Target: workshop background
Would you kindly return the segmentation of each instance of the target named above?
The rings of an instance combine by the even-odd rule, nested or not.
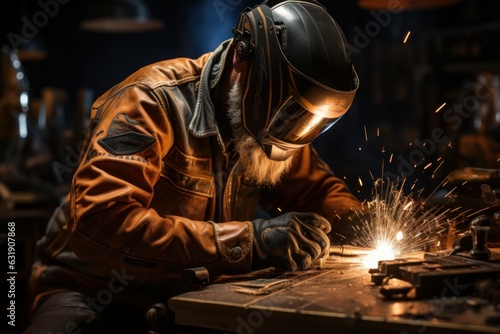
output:
[[[433,195],[449,172],[464,167],[498,169],[500,154],[500,2],[495,0],[324,0],[323,3],[345,32],[351,47],[351,55],[361,83],[355,102],[349,112],[333,127],[315,141],[316,148],[338,176],[342,176],[361,200],[370,199],[374,180],[381,177],[405,178],[406,190],[424,196]],[[229,38],[241,10],[261,2],[246,0],[211,0],[175,1],[145,0],[139,5],[144,19],[149,12],[153,22],[144,22],[133,32],[134,25],[108,23],[101,32],[95,21],[82,24],[93,15],[112,11],[113,6],[126,6],[122,13],[130,12],[140,0],[19,0],[0,10],[2,54],[0,66],[0,233],[5,240],[8,221],[16,221],[16,249],[18,317],[16,331],[26,326],[27,279],[36,241],[40,236],[53,209],[66,193],[77,161],[92,102],[106,90],[146,64],[172,57],[196,57],[212,50],[222,41]],[[6,282],[4,269],[1,274],[2,295]],[[6,245],[2,240],[2,254],[7,254]],[[3,321],[0,328],[12,329]]]

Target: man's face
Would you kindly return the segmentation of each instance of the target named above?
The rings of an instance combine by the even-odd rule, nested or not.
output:
[[[233,134],[235,142],[235,147],[240,156],[240,162],[243,167],[245,174],[251,178],[257,185],[274,185],[279,181],[282,175],[288,171],[292,163],[292,157],[282,161],[276,161],[269,159],[253,136],[247,133],[242,124],[241,106],[242,94],[240,84],[234,84],[229,91],[228,108],[228,116],[233,130]]]

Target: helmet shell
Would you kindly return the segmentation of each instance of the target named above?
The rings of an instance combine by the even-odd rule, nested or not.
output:
[[[348,53],[348,45],[344,33],[323,6],[313,2],[289,0],[277,3],[269,7],[267,1],[242,13],[235,35],[234,43],[237,53],[242,60],[248,60],[250,64],[242,96],[242,125],[262,146],[270,158],[278,160],[286,159],[299,147],[305,145],[304,141],[299,144],[266,137],[268,133],[287,132],[280,129],[276,131],[270,131],[271,126],[278,123],[282,127],[288,125],[298,128],[290,121],[276,121],[283,106],[292,96],[306,110],[332,120],[332,122],[318,122],[329,126],[346,112],[351,104],[358,86],[358,81]],[[271,151],[277,147],[281,153],[272,157]],[[286,117],[290,118],[290,112],[285,110]],[[322,132],[314,129],[316,135]]]

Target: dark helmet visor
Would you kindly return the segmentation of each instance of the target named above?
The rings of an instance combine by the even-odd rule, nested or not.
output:
[[[358,77],[353,69],[353,88],[349,91],[341,91],[326,87],[307,78],[299,73],[290,66],[291,78],[291,93],[278,108],[274,116],[263,131],[261,139],[263,144],[274,144],[280,146],[288,144],[297,145],[305,145],[311,142],[318,136],[327,130],[347,112],[351,105],[355,96],[358,85]]]
[[[262,143],[281,142],[289,144],[304,145],[308,143],[325,131],[340,118],[326,118],[321,115],[313,113],[307,110],[301,105],[292,96],[280,107],[264,133]]]

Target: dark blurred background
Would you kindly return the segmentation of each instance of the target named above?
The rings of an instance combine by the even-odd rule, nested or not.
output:
[[[338,176],[342,177],[361,200],[371,198],[373,181],[380,177],[405,178],[405,190],[425,196],[432,195],[450,171],[463,167],[498,168],[500,153],[499,135],[500,113],[500,2],[496,0],[330,0],[323,3],[344,31],[351,47],[351,55],[361,83],[355,102],[349,112],[330,130],[315,141],[316,148]],[[261,2],[246,0],[167,1],[143,0],[143,5],[156,21],[157,30],[127,31],[131,27],[116,25],[122,31],[89,31],[82,29],[83,19],[102,10],[95,6],[106,5],[108,9],[123,2],[130,6],[137,1],[102,0],[98,1],[66,0],[19,0],[0,12],[2,53],[0,97],[0,209],[5,221],[16,221],[19,229],[19,243],[23,242],[24,266],[29,266],[32,248],[53,208],[66,192],[74,169],[92,101],[106,90],[146,64],[172,57],[197,57],[216,48],[219,43],[230,37],[241,10]]]
[[[433,188],[448,171],[462,163],[496,167],[496,158],[488,152],[477,151],[474,156],[463,156],[458,147],[460,134],[480,131],[492,134],[500,117],[498,102],[498,73],[500,65],[500,47],[497,41],[500,34],[500,5],[499,1],[447,0],[346,0],[328,1],[324,4],[343,29],[351,46],[351,55],[361,81],[357,98],[350,111],[329,131],[316,141],[317,148],[339,176],[345,177],[350,186],[363,198],[369,197],[372,180],[384,174],[392,177],[403,175],[419,187]],[[95,5],[118,4],[118,0],[95,1],[63,0],[23,0],[12,4],[13,10],[1,11],[2,45],[19,50],[29,98],[26,114],[28,118],[26,139],[21,148],[27,152],[16,160],[18,169],[27,174],[61,185],[70,181],[73,157],[78,150],[90,103],[107,89],[144,65],[167,58],[178,57],[196,57],[212,50],[222,41],[229,37],[241,10],[260,2],[247,0],[183,1],[143,0],[152,17],[162,23],[157,30],[132,32],[99,32],[82,30],[82,23],[85,18],[100,11]],[[37,61],[21,50],[36,41],[46,54]],[[5,162],[10,163],[16,155],[15,149],[3,154]],[[488,96],[474,93],[474,86],[482,85]],[[457,104],[467,108],[462,114],[450,109]],[[467,143],[485,149],[481,143]],[[436,133],[440,128],[445,134]]]

